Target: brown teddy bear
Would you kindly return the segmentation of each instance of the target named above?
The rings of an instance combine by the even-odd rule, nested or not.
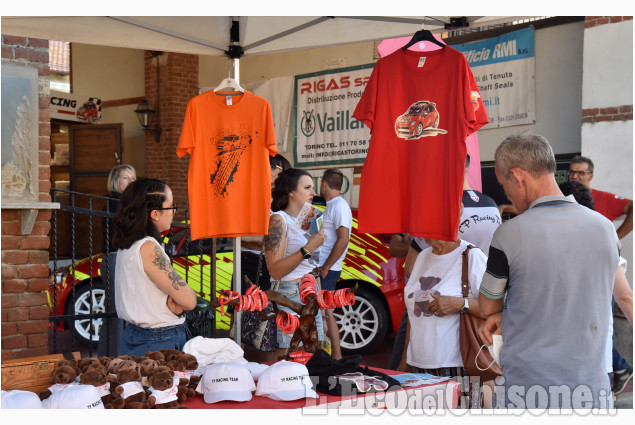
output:
[[[189,377],[189,388],[196,389],[200,380],[200,375],[196,372],[199,366],[197,359],[193,354],[183,353],[177,360],[185,365],[185,370]]]
[[[103,366],[107,369],[109,365],[110,361],[114,360],[113,359],[112,357],[102,356],[101,355],[98,359]]]
[[[175,349],[161,349],[160,352],[164,355],[165,361],[166,363],[177,359],[183,352],[180,351]]]
[[[136,356],[130,355],[119,355],[121,356],[117,356],[123,360],[129,360],[136,361]]]
[[[80,369],[69,365],[63,365],[56,368],[52,372],[53,385],[47,389],[42,391],[38,394],[41,401],[42,400],[49,398],[53,393],[61,390],[71,385],[77,385],[76,379],[80,374]]]
[[[154,408],[158,409],[173,408],[187,408],[187,406],[179,405],[180,398],[178,394],[179,393],[179,389],[172,374],[167,370],[161,370],[155,373],[150,377],[148,382],[150,384],[148,400],[154,402]]]
[[[154,374],[162,372],[168,372],[174,379],[175,384],[178,388],[178,398],[179,402],[183,402],[187,400],[196,396],[196,392],[192,389],[185,385],[183,385],[178,377],[176,377],[175,372],[170,365],[160,365],[155,369]],[[146,396],[150,395],[149,390],[146,390]]]
[[[112,401],[113,408],[141,409],[146,408],[152,408],[155,401],[147,401],[146,394],[140,381],[141,377],[138,364],[128,360],[118,368],[117,379],[118,384],[113,391],[117,398]],[[133,366],[127,366],[128,361],[135,365]]]
[[[142,379],[141,380],[143,387],[147,390],[150,386],[148,382],[149,378],[153,375],[155,371],[159,366],[159,362],[150,358],[147,358],[139,363],[140,371]]]
[[[117,374],[119,367],[126,361],[117,357],[112,359],[109,363],[106,370],[107,374],[108,380],[111,384],[111,390],[117,385]]]
[[[101,367],[89,366],[85,372],[80,375],[80,384],[91,385],[96,387],[100,395],[105,408],[113,408],[112,402],[113,398],[111,391],[111,384],[108,380],[107,372]]]
[[[75,359],[63,359],[65,360],[61,360],[58,364],[58,367],[63,366],[79,367],[78,366],[78,361]]]
[[[178,358],[167,363],[175,372],[175,377],[179,377],[179,384],[194,389],[197,387],[200,377],[195,375],[195,372],[198,367],[198,363],[196,357],[190,354],[182,353]]]
[[[104,366],[102,362],[97,358],[90,357],[88,358],[82,359],[78,361],[78,365],[79,369],[83,372],[85,370],[90,366]],[[104,369],[105,371],[105,366]]]
[[[165,357],[163,353],[159,351],[149,351],[151,352],[146,352],[145,356],[156,361],[160,364],[163,364],[165,361]]]
[[[117,358],[113,358],[108,364],[107,368],[107,372],[111,374],[115,374],[116,375],[118,367],[124,360],[118,357]]]

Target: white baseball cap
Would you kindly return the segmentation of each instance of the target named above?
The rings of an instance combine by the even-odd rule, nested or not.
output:
[[[38,394],[30,391],[16,390],[7,391],[3,390],[1,392],[1,409],[42,409],[42,403],[39,398]]]
[[[248,401],[252,399],[252,392],[257,388],[249,370],[245,365],[231,362],[224,362],[208,365],[202,378],[197,386],[196,391],[203,394],[205,403],[214,403],[225,400],[240,401]]]
[[[49,409],[105,409],[100,395],[96,387],[92,385],[76,384],[67,387],[54,393],[48,398],[42,401],[42,407]]]
[[[256,393],[259,396],[266,396],[274,400],[285,401],[295,400],[303,398],[319,398],[318,394],[312,389],[313,385],[309,377],[308,371],[305,365],[295,362],[283,360],[273,364],[262,373],[259,378]]]
[[[249,369],[255,382],[257,382],[260,376],[269,366],[267,365],[254,362],[248,362],[245,366]]]

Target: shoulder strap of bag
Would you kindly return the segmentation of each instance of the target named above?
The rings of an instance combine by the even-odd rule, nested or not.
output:
[[[462,282],[461,280],[462,288],[462,294],[464,298],[469,296],[469,292],[468,271],[468,257],[470,249],[475,247],[472,245],[468,245],[464,252],[462,254]]]
[[[263,238],[263,243],[260,254],[259,255],[257,270],[256,279],[255,285],[259,288],[260,288],[260,276],[262,268],[262,264],[264,255],[264,236]]]
[[[286,257],[288,241],[288,227],[286,222],[286,218],[281,214],[279,214],[283,221],[285,228],[285,245],[283,254],[283,258],[285,258]],[[278,290],[280,281],[276,279],[273,283],[271,290],[276,291]],[[263,243],[263,249],[262,253],[264,254],[264,240]]]

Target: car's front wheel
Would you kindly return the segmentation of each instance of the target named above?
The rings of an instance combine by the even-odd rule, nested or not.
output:
[[[79,284],[75,288],[75,296],[73,299],[73,292],[69,293],[66,303],[65,311],[66,315],[86,315],[106,312],[106,297],[104,284],[100,281],[93,281],[92,288],[88,282]],[[74,336],[81,344],[88,345],[92,342],[93,345],[99,341],[99,333],[104,319],[98,318],[83,317],[68,321],[69,327]]]
[[[416,132],[417,130],[417,136],[421,136],[423,133],[423,124],[421,123],[420,122],[417,126]]]
[[[360,287],[355,293],[355,303],[351,306],[346,306],[340,309],[334,310],[334,315],[340,331],[340,345],[343,352],[349,355],[361,354],[366,353],[378,346],[384,339],[388,331],[390,325],[387,311],[382,300],[373,292],[369,288]]]

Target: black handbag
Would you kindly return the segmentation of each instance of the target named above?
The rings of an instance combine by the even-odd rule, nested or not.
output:
[[[254,348],[261,351],[273,352],[278,348],[277,339],[277,326],[275,317],[268,320],[261,320],[261,313],[257,311],[251,311],[247,310],[242,312],[241,321],[241,341]],[[260,287],[259,281],[264,255],[264,245],[259,257],[255,286]],[[268,315],[273,309],[269,304],[263,311],[264,315]],[[272,289],[277,290],[277,281]]]

